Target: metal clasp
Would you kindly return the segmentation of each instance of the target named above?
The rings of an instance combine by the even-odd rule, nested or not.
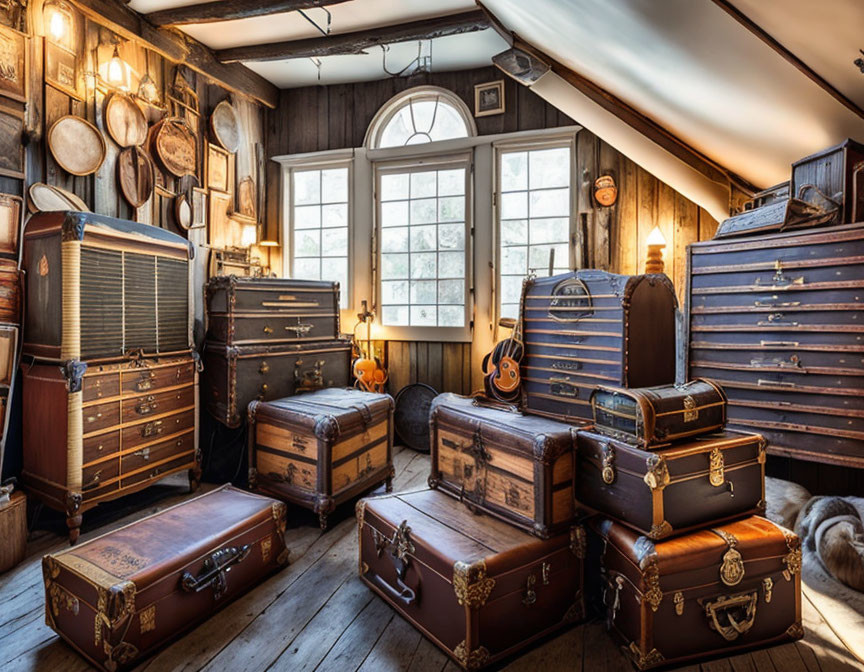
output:
[[[535,592],[536,576],[533,574],[529,574],[527,578],[525,591],[525,595],[522,600],[523,605],[528,606],[533,606],[536,602],[536,590]]]
[[[227,590],[226,574],[230,571],[232,566],[241,562],[249,555],[251,546],[247,544],[241,547],[229,547],[221,549],[211,554],[205,561],[202,568],[202,572],[197,578],[189,572],[184,572],[181,578],[181,586],[184,591],[197,593],[212,585],[214,600],[218,600]]]
[[[616,476],[615,467],[615,454],[614,449],[611,444],[605,443],[602,447],[602,454],[601,473],[604,483],[611,484],[615,481]]]

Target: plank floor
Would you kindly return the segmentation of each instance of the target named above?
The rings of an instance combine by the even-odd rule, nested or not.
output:
[[[287,535],[292,563],[277,575],[223,609],[206,622],[136,668],[149,672],[212,670],[222,672],[304,671],[333,672],[371,671],[454,672],[459,668],[363,585],[357,577],[357,538],[352,506],[348,505],[332,517],[331,529],[322,534],[313,515],[298,511]],[[31,534],[26,562],[0,578],[0,664],[2,672],[43,670],[77,672],[92,669],[45,625],[40,557],[65,547],[64,520],[46,511],[40,517],[40,529]],[[802,606],[806,635],[804,641],[676,669],[692,672],[838,672],[864,670],[806,598]],[[566,670],[576,672],[624,671],[633,669],[599,623],[592,622],[570,630],[502,666],[510,672]],[[184,479],[171,478],[143,492],[103,506],[85,515],[82,542],[190,497]],[[423,487],[430,465],[428,457],[404,450],[396,455],[396,490]]]

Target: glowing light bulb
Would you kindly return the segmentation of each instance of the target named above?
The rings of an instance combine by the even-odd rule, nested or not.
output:
[[[66,18],[60,10],[54,9],[51,13],[49,20],[49,33],[55,42],[60,42],[65,36],[67,31]]]
[[[254,245],[257,240],[257,226],[253,224],[243,225],[241,237],[241,246],[246,247]]]
[[[645,243],[650,246],[666,246],[666,241],[659,226],[655,226],[653,230],[649,234]]]
[[[121,58],[120,58],[118,46],[115,45],[112,57],[108,64],[106,76],[108,84],[117,87],[123,87],[125,83],[125,73],[124,64]]]

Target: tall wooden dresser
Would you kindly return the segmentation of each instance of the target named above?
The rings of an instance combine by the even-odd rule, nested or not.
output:
[[[840,226],[692,244],[689,248],[687,303],[689,334],[689,376],[711,378],[723,386],[729,398],[728,425],[759,432],[768,440],[768,452],[803,459],[864,468],[864,256],[864,224],[849,224]]]
[[[57,212],[33,215],[25,231],[23,268],[26,272],[26,308],[22,368],[24,457],[22,479],[29,491],[52,508],[65,512],[71,541],[77,540],[83,512],[99,503],[139,490],[174,472],[188,469],[193,490],[200,479],[197,419],[199,358],[192,350],[189,271],[192,249],[185,239],[159,228],[87,213]]]

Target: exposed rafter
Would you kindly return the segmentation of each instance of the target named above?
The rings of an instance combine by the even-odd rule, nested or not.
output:
[[[490,20],[481,9],[467,12],[406,23],[329,36],[265,44],[244,46],[216,51],[216,57],[224,63],[240,61],[267,61],[335,55],[358,54],[371,47],[408,41],[433,39],[446,36],[483,30],[490,27]]]
[[[209,2],[172,8],[144,14],[148,21],[157,27],[207,23],[257,17],[327,6],[343,3],[348,0],[214,0]]]
[[[864,110],[832,85],[789,50],[727,0],[712,0],[715,4],[726,12],[801,72],[847,108],[864,119]]]
[[[112,30],[125,39],[146,42],[149,48],[172,61],[184,64],[230,90],[242,93],[257,100],[269,107],[275,108],[278,102],[279,94],[277,87],[259,75],[239,63],[227,64],[218,61],[211,50],[196,40],[177,31],[159,30],[134,11],[114,0],[68,0],[88,17],[100,23],[110,23]]]
[[[617,117],[656,144],[712,181],[718,183],[730,182],[745,192],[754,193],[760,190],[740,176],[716,163],[675,135],[625,102],[595,83],[522,40],[516,36],[513,48],[537,56],[541,61],[550,65],[553,72],[594,102]],[[492,59],[496,65],[506,72],[499,60]]]

